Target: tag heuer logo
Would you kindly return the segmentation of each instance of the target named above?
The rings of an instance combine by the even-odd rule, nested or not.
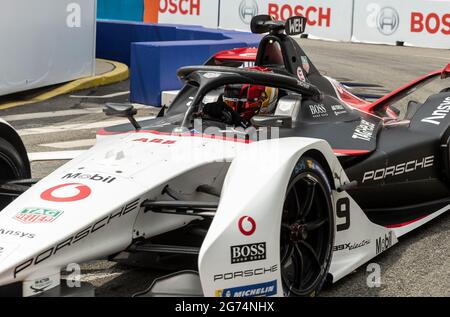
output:
[[[64,212],[61,211],[41,208],[26,208],[14,216],[14,219],[26,224],[35,223],[46,223],[53,222],[57,218]]]

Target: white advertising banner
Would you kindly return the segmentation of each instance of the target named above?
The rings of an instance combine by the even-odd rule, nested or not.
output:
[[[0,0],[0,95],[12,93],[64,82],[95,74],[95,48],[96,0],[41,0],[37,1],[23,0]]]
[[[353,0],[340,0],[336,1],[324,0],[222,0],[220,12],[219,27],[229,29],[233,29],[249,31],[251,18],[259,14],[269,14],[277,20],[285,20],[292,16],[302,16],[307,17],[308,21],[305,33],[319,38],[337,40],[349,41],[351,39],[352,23],[352,16]]]
[[[393,44],[397,42],[403,42],[407,45],[438,48],[450,48],[450,0],[355,0],[353,35],[352,40],[356,42],[363,42]]]
[[[162,23],[183,24],[194,25],[200,25],[206,27],[217,28],[218,24],[219,4],[219,0],[160,0],[159,11],[159,22]]]

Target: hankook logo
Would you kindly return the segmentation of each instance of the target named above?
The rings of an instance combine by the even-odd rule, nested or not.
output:
[[[398,12],[394,8],[390,7],[383,7],[379,12],[377,16],[377,27],[380,33],[387,36],[394,34],[397,30],[399,26],[400,20]]]
[[[255,0],[243,0],[240,5],[239,8],[239,15],[242,22],[246,24],[250,24],[252,18],[258,15],[259,9],[258,5]]]

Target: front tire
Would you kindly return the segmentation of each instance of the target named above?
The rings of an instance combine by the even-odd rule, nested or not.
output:
[[[332,249],[334,242],[334,215],[331,196],[331,189],[324,170],[316,160],[308,157],[303,157],[297,163],[291,176],[286,193],[280,232],[280,260],[284,296],[314,296],[318,294],[326,280],[331,261]]]
[[[5,140],[0,137],[0,183],[4,183],[9,181],[28,178],[30,177],[29,172],[29,166],[26,165],[29,163],[24,160],[14,146]],[[8,205],[13,199],[13,198],[6,196],[0,196],[0,211]]]

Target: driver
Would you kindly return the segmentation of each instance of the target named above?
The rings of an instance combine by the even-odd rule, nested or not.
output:
[[[240,84],[231,84],[226,86],[225,87],[223,97],[225,104],[241,116],[241,118],[249,121],[254,115],[259,114],[271,113],[275,110],[278,96],[278,89],[260,85]]]

